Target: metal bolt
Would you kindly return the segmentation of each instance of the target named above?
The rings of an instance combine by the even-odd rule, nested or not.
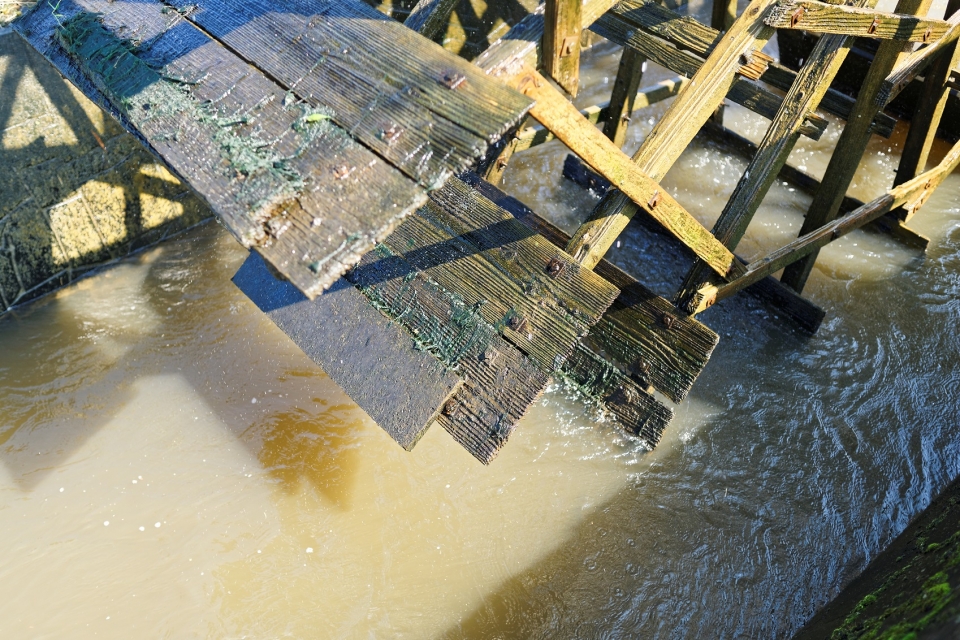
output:
[[[661,201],[661,195],[658,189],[651,197],[647,204],[649,209],[654,209]]]
[[[336,179],[342,180],[349,176],[352,170],[345,165],[342,165],[336,169],[333,174]]]
[[[519,315],[515,314],[510,316],[507,322],[507,326],[511,329],[519,333],[521,333],[526,329],[527,325],[526,319]]]
[[[550,259],[546,268],[548,275],[552,278],[557,278],[564,271],[565,267],[564,263],[555,257]]]
[[[560,57],[566,57],[571,55],[575,52],[575,47],[579,46],[579,35],[574,36],[570,36],[564,39],[562,43]]]
[[[672,315],[668,313],[664,313],[661,319],[663,323],[667,330],[672,330],[676,322],[676,318]]]
[[[928,29],[924,32],[923,37],[923,42],[927,42],[932,34],[931,29]]]
[[[403,130],[395,124],[390,124],[390,125],[380,129],[380,138],[385,141],[390,145],[394,144],[402,134]]]
[[[443,73],[440,78],[440,83],[449,89],[455,90],[460,88],[466,81],[466,76],[454,70],[448,70]]]
[[[482,363],[488,366],[493,366],[499,357],[499,353],[493,349],[487,349],[481,354],[480,359]]]
[[[454,399],[450,399],[444,404],[442,411],[444,416],[451,417],[457,413],[459,406],[458,402]]]
[[[867,31],[868,34],[872,34],[876,32],[877,27],[880,25],[880,20],[876,17],[875,16],[870,26]]]
[[[791,16],[790,23],[791,27],[795,27],[800,21],[805,13],[805,9],[803,7],[799,7]]]

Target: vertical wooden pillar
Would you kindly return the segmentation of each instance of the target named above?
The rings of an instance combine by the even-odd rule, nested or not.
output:
[[[543,62],[546,72],[571,95],[576,96],[578,90],[579,76],[581,21],[581,0],[545,0],[545,29],[543,41]]]
[[[611,96],[607,113],[607,117],[604,123],[603,132],[615,145],[622,148],[625,141],[627,129],[637,96],[642,76],[644,57],[635,50],[625,46],[620,60],[618,72]]]
[[[713,6],[711,22],[711,26],[721,32],[728,30],[736,19],[737,5],[737,0],[713,0]]]

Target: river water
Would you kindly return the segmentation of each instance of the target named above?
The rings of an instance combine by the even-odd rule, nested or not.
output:
[[[229,282],[246,254],[217,224],[208,224],[0,319],[0,632],[3,638],[510,638],[515,637],[786,638],[863,567],[960,471],[957,425],[960,346],[960,176],[949,178],[911,224],[933,240],[925,256],[875,232],[855,232],[825,249],[806,291],[829,315],[817,335],[808,337],[747,296],[723,302],[701,317],[722,336],[715,355],[655,450],[648,453],[558,385],[548,390],[491,467],[480,466],[440,428],[431,429],[411,454],[400,449]],[[565,149],[553,142],[515,157],[504,188],[569,230],[596,199],[559,178]],[[698,141],[671,171],[664,184],[709,226],[746,164],[712,144]],[[649,286],[668,296],[681,279],[688,259],[658,237],[632,227],[610,256]],[[749,257],[795,236],[810,197],[778,182],[738,250]],[[851,191],[866,200],[890,184],[903,132],[890,141],[875,140]],[[578,99],[584,105],[605,100],[618,62],[614,48],[599,44],[587,54],[591,89]],[[822,173],[839,128],[834,123],[820,142],[802,141],[790,162]],[[762,135],[765,121],[730,107],[726,123],[754,140]],[[665,104],[635,117],[628,150],[633,151]],[[644,82],[670,77],[651,65]]]

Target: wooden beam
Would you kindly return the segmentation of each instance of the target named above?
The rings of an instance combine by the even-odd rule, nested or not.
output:
[[[712,115],[726,97],[737,78],[744,53],[760,50],[773,34],[773,29],[763,24],[763,17],[773,4],[773,0],[753,0],[741,17],[721,39],[710,56],[692,78],[690,87],[681,93],[647,137],[633,158],[636,168],[655,182],[661,180],[702,126]],[[567,251],[576,256],[586,265],[592,267],[600,260],[635,213],[636,207],[627,196],[618,191],[604,196],[587,221],[575,232]],[[731,259],[730,266],[739,265],[738,261]],[[730,252],[724,247],[724,253]]]
[[[816,108],[846,57],[852,39],[848,36],[831,34],[820,38],[783,101],[782,107],[765,133],[756,153],[747,166],[712,230],[715,237],[731,250],[735,249],[769,189],[785,164],[799,137],[799,130],[805,115]],[[712,280],[701,262],[697,261],[687,274],[674,301],[681,306],[702,287],[705,281]],[[877,0],[860,0],[860,5],[871,5]]]
[[[775,28],[804,30],[809,32],[836,34],[878,39],[889,39],[906,42],[930,43],[942,37],[950,26],[944,20],[933,20],[911,15],[875,11],[870,9],[840,4],[830,4],[813,0],[783,0],[766,19],[766,24]]]
[[[717,287],[708,284],[699,292],[699,296],[688,304],[686,310],[691,313],[699,313],[718,301],[732,295],[771,274],[792,264],[829,243],[901,206],[911,209],[917,209],[923,205],[939,184],[960,165],[960,142],[957,142],[938,166],[901,185],[892,188],[885,193],[842,218],[833,221],[751,263],[743,277]]]
[[[431,40],[435,38],[447,24],[449,17],[459,0],[420,0],[404,22],[405,26],[419,33],[423,36]]]
[[[883,81],[877,95],[877,102],[882,108],[887,106],[908,84],[924,71],[933,60],[938,57],[942,50],[954,44],[960,37],[960,14],[953,14],[949,20],[951,27],[947,33],[935,42],[901,57],[896,65]]]
[[[736,20],[737,0],[713,0],[712,8],[711,27],[721,32],[728,30]]]
[[[874,59],[859,91],[855,108],[841,134],[824,175],[823,181],[809,208],[799,235],[803,236],[834,220],[838,213],[840,204],[851,182],[870,139],[870,124],[881,107],[876,102],[878,91],[908,44],[893,40],[885,40],[880,43]],[[808,255],[790,265],[783,273],[781,281],[801,293],[819,252],[815,247]],[[900,0],[896,9],[901,13],[926,13],[932,0]]]
[[[622,52],[617,75],[608,106],[603,128],[603,133],[618,147],[623,147],[631,115],[635,108],[635,102],[642,77],[645,60],[641,55],[631,48],[625,47]]]
[[[543,42],[543,65],[547,74],[575,98],[579,87],[579,73],[582,0],[545,0],[545,9],[544,13],[545,27]]]
[[[510,83],[536,102],[529,114],[549,129],[575,153],[620,189],[624,194],[658,221],[723,277],[734,277],[743,265],[663,188],[654,180],[642,172],[627,156],[599,131],[582,117],[574,106],[533,69],[527,68]],[[579,263],[591,270],[604,254],[592,251],[591,241],[597,241],[608,247],[630,219],[622,215],[622,226],[607,229],[604,236],[580,236],[582,240],[577,252],[570,252]]]

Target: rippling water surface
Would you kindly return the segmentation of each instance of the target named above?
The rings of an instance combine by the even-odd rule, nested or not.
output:
[[[246,253],[215,223],[124,262],[0,321],[0,635],[6,638],[543,637],[786,638],[887,544],[960,470],[957,429],[960,346],[960,176],[950,177],[912,224],[933,240],[925,256],[871,231],[850,234],[823,252],[806,292],[829,313],[818,335],[809,338],[748,297],[720,303],[701,318],[722,336],[715,355],[656,450],[648,454],[560,387],[548,391],[491,467],[481,467],[437,427],[410,453],[403,452],[229,282]],[[555,143],[519,155],[504,187],[568,229],[594,205],[593,197],[559,178],[564,149]],[[665,184],[708,225],[714,220],[746,163],[707,142],[697,142],[670,173]],[[688,259],[657,237],[633,228],[610,256],[666,296],[681,279]],[[739,250],[749,257],[795,236],[810,198],[778,182]],[[890,183],[903,133],[891,141],[876,140],[852,191],[868,200]],[[617,66],[614,49],[601,45],[588,54],[594,88],[579,99],[584,105],[606,99]],[[839,129],[834,124],[819,143],[801,142],[791,162],[821,173]],[[726,122],[756,140],[764,122],[731,107]],[[634,149],[664,106],[636,118],[629,149]],[[669,77],[651,65],[647,82]]]

